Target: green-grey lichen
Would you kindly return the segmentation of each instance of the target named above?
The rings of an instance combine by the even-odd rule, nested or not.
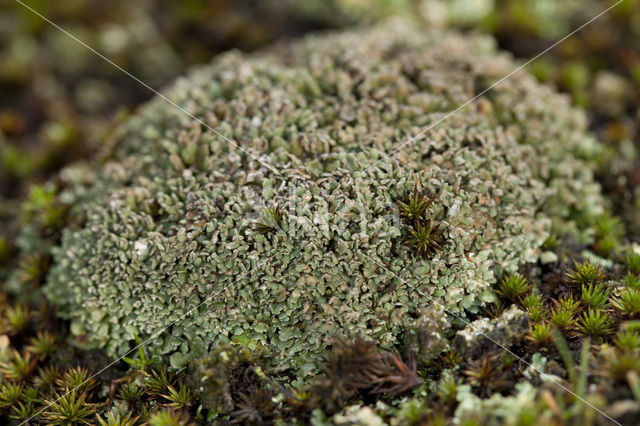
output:
[[[516,67],[507,54],[497,53],[492,38],[434,31],[425,33],[398,22],[366,30],[310,37],[248,56],[233,51],[180,79],[165,93],[170,99],[240,145],[241,151],[160,98],[153,100],[123,125],[105,150],[104,163],[70,168],[61,174],[69,189],[59,195],[86,219],[81,227],[64,232],[45,291],[72,323],[72,330],[115,356],[129,347],[135,334],[142,339],[176,322],[146,345],[151,354],[167,356],[177,368],[221,343],[239,343],[252,350],[272,351],[276,370],[291,370],[301,377],[310,372],[334,334],[360,334],[375,340],[382,348],[392,349],[435,299],[449,311],[462,315],[496,299],[491,289],[498,273],[515,272],[518,263],[534,260],[551,227],[578,232],[574,219],[601,213],[602,202],[587,159],[596,142],[585,131],[585,114],[571,107],[569,101],[522,70],[387,158],[383,157],[426,126],[436,122]],[[397,221],[397,203],[417,189],[436,196],[428,215],[445,229],[443,251],[423,258],[404,245]],[[265,235],[256,231],[256,222],[266,207],[282,211],[282,225]]]
[[[443,352],[449,348],[446,332],[452,328],[446,312],[442,306],[436,302],[430,307],[408,327],[405,336],[406,341],[405,344],[409,353],[416,354],[417,360],[422,364],[426,364],[438,358]]]
[[[352,407],[347,408],[343,414],[337,414],[330,420],[334,423],[326,423],[329,424],[343,425],[376,426],[383,426],[387,424],[381,417],[377,415],[375,411],[370,407],[365,406],[363,407],[352,406]]]
[[[190,383],[205,408],[210,409],[217,413],[230,413],[234,407],[232,392],[232,385],[239,386],[233,381],[241,383],[253,374],[252,369],[253,357],[249,351],[243,348],[226,345],[221,345],[205,357],[199,359],[191,364]],[[244,388],[238,391],[246,391]]]
[[[492,425],[514,425],[526,423],[523,417],[527,415],[531,418],[531,413],[536,411],[536,390],[529,382],[522,382],[515,385],[516,394],[512,396],[506,396],[496,393],[487,399],[481,399],[470,391],[469,385],[461,385],[457,395],[459,404],[456,409],[455,414],[456,419],[461,420],[474,420],[477,424]]]
[[[529,315],[514,305],[502,313],[499,317],[493,320],[485,317],[471,322],[463,329],[458,331],[454,339],[453,344],[457,352],[472,358],[476,358],[487,352],[487,348],[493,348],[496,344],[507,348],[519,340],[523,339],[529,329]]]

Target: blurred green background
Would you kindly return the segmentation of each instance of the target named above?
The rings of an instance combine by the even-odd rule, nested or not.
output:
[[[156,89],[161,87],[193,65],[208,62],[217,53],[234,48],[249,51],[277,40],[293,38],[311,31],[366,25],[392,15],[403,15],[430,27],[454,27],[464,31],[492,32],[501,47],[526,60],[615,3],[608,0],[375,0],[135,0],[64,0],[58,1],[28,0],[24,2]],[[13,238],[20,223],[31,219],[19,205],[35,195],[30,185],[43,183],[69,162],[92,155],[117,122],[150,96],[151,92],[13,0],[0,3],[0,265],[16,258]],[[632,234],[640,236],[640,184],[640,169],[636,154],[640,146],[638,105],[640,100],[640,1],[624,0],[610,12],[529,66],[537,78],[573,95],[574,102],[589,110],[592,129],[606,144],[598,177],[613,203],[613,213],[623,218]]]

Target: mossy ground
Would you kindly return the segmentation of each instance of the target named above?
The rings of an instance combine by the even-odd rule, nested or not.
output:
[[[502,301],[474,318],[497,318],[513,304],[529,313],[530,328],[509,342],[509,349],[622,423],[631,424],[637,420],[640,395],[640,354],[634,291],[640,262],[631,255],[638,238],[638,169],[637,94],[637,60],[628,54],[638,45],[632,17],[639,15],[634,2],[624,1],[625,10],[568,48],[549,54],[545,63],[532,65],[541,80],[554,81],[575,95],[576,102],[590,107],[592,128],[608,146],[598,176],[613,204],[609,214],[588,225],[596,239],[587,243],[550,238],[542,262],[522,265],[519,271],[528,285],[508,298],[503,287],[495,287]],[[365,371],[367,379],[377,380],[412,372],[410,349],[415,351],[416,341],[397,346],[404,367],[399,368],[392,355],[349,336],[337,343],[319,368],[323,373],[305,389],[291,388],[285,380],[277,382],[259,368],[263,362],[258,354],[244,354],[234,368],[221,367],[214,358],[212,368],[229,381],[225,408],[216,416],[210,406],[202,408],[204,396],[185,397],[188,386],[191,395],[198,395],[198,389],[186,372],[159,381],[169,383],[176,392],[158,388],[148,376],[162,371],[162,363],[140,369],[121,361],[110,371],[97,377],[80,405],[90,423],[96,424],[98,415],[107,420],[107,409],[124,413],[107,424],[133,424],[145,422],[158,425],[204,423],[209,414],[212,421],[236,420],[241,423],[269,424],[281,418],[288,422],[345,423],[446,424],[460,418],[464,424],[510,423],[515,424],[605,424],[609,421],[490,342],[479,343],[486,353],[476,357],[456,351],[454,327],[425,330],[418,341],[422,348],[432,348],[429,336],[444,332],[437,358],[418,360],[415,376],[423,383],[401,393],[378,386],[379,382],[362,382],[357,374]],[[7,236],[0,240],[0,261],[5,271],[20,269],[21,287],[4,294],[0,348],[2,359],[0,398],[1,421],[29,406],[41,407],[65,386],[62,372],[81,365],[94,372],[109,361],[103,354],[77,349],[83,342],[73,341],[64,322],[57,321],[48,306],[24,298],[25,289],[36,295],[49,264],[48,253],[20,253]],[[555,33],[545,34],[530,18],[519,2],[504,2],[482,25],[496,32],[505,48],[510,40],[517,55],[532,53],[515,50],[533,39],[536,44],[559,36]],[[58,192],[48,186],[34,192],[23,210],[26,220],[16,220],[18,208],[4,214],[13,224],[30,222],[41,241],[56,244],[58,227],[82,218],[69,218],[59,212],[65,203],[46,194]],[[613,68],[631,91],[613,101],[616,107],[602,111],[600,101],[608,90],[594,90],[608,81],[594,76],[604,68]],[[576,278],[584,262],[599,263],[604,273]],[[358,360],[372,363],[348,364],[350,353],[369,355]],[[34,423],[52,423],[54,410],[48,410],[49,416],[36,419]],[[48,335],[54,336],[55,352],[47,355]],[[342,361],[354,368],[347,374],[334,366]],[[588,304],[605,319],[599,321],[585,309]],[[47,366],[61,370],[44,381]],[[590,8],[583,7],[573,20],[577,23]],[[37,150],[36,157],[55,158],[46,151]],[[33,170],[47,174],[48,166],[37,165]],[[405,383],[416,383],[415,377],[405,374]],[[527,380],[533,388],[514,384]],[[37,164],[61,164],[58,159]],[[551,325],[559,326],[560,334],[555,334]],[[334,415],[335,408],[350,407]],[[128,421],[123,418],[128,411],[133,413]],[[611,224],[619,216],[621,225]]]

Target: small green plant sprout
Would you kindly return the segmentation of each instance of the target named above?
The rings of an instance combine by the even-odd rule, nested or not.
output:
[[[171,409],[166,409],[160,410],[151,413],[147,422],[148,426],[187,426],[193,424],[188,414],[184,412],[180,411],[176,411]]]
[[[142,397],[144,395],[145,389],[139,386],[134,383],[126,383],[121,386],[117,396],[131,406],[135,405]]]
[[[88,369],[79,366],[67,370],[56,380],[56,384],[59,390],[64,391],[74,390],[82,391],[86,391],[91,389],[97,385],[97,382],[90,375]]]
[[[406,245],[414,250],[416,254],[424,257],[441,252],[444,244],[444,228],[437,224],[434,225],[431,220],[425,220],[424,222],[408,229],[408,235],[406,235],[405,240]]]
[[[602,267],[597,263],[593,263],[589,261],[585,261],[583,262],[574,264],[574,268],[567,272],[567,279],[574,284],[586,284],[597,283],[603,281],[605,277],[605,273]]]
[[[571,312],[573,314],[577,313],[580,306],[580,301],[576,300],[572,295],[568,295],[554,301],[554,304],[559,308],[563,310]]]
[[[30,419],[36,415],[36,410],[33,403],[30,401],[23,403],[22,401],[18,401],[12,408],[11,413],[9,417],[20,422],[25,422]]]
[[[551,312],[550,319],[550,323],[562,332],[566,334],[573,330],[575,326],[577,321],[574,316],[574,311],[565,308],[558,304],[557,304]]]
[[[12,336],[19,334],[28,327],[30,318],[30,312],[27,306],[20,304],[15,304],[17,305],[7,307],[4,315],[0,324],[0,333]]]
[[[25,348],[33,354],[40,360],[44,359],[51,355],[55,351],[56,347],[56,338],[51,333],[39,331],[36,336],[32,336],[29,341],[29,345]]]
[[[619,246],[621,238],[624,234],[624,227],[622,221],[617,217],[613,216],[607,212],[598,216],[595,221],[595,229],[596,239],[595,248],[598,253],[608,258],[612,250]]]
[[[413,196],[405,197],[405,200],[398,203],[401,217],[410,225],[415,227],[416,226],[427,219],[427,212],[429,208],[435,200],[435,196],[431,196],[427,197],[418,193],[417,189]]]
[[[582,285],[581,299],[584,304],[589,307],[596,309],[602,309],[606,307],[608,303],[609,297],[609,290],[604,284],[600,283],[595,283],[597,284]]]
[[[58,368],[52,365],[49,365],[44,367],[39,368],[37,374],[34,378],[34,384],[37,388],[47,390],[53,387],[60,374]]]
[[[635,351],[640,349],[640,335],[637,330],[625,329],[618,332],[614,340],[614,344],[615,344],[617,348],[623,351]]]
[[[596,337],[604,337],[612,333],[613,329],[613,321],[609,315],[602,310],[589,308],[582,316],[579,321],[579,330],[585,335]]]
[[[32,373],[36,364],[36,360],[31,358],[31,354],[27,352],[24,357],[17,351],[13,349],[11,358],[7,361],[0,362],[0,372],[7,381],[22,381],[29,377]]]
[[[483,396],[487,396],[491,394],[493,390],[497,389],[504,384],[505,374],[497,361],[488,356],[484,356],[478,360],[472,363],[464,372],[468,382],[471,386],[476,387],[479,393]]]
[[[532,293],[521,299],[521,306],[529,315],[530,320],[535,323],[539,322],[546,318],[547,314],[544,304],[540,295]]]
[[[255,226],[257,231],[262,234],[268,234],[276,231],[282,228],[283,215],[281,211],[278,206],[274,207],[269,207],[264,209],[261,214],[260,219],[256,222]]]
[[[544,307],[545,306],[539,306],[535,305],[537,306],[532,306],[524,310],[528,313],[530,320],[534,323],[538,323],[546,319],[547,317],[547,312]]]
[[[551,250],[557,247],[559,243],[558,239],[555,234],[550,234],[545,240],[543,243],[543,248],[547,250]]]
[[[53,184],[49,183],[43,185],[32,185],[26,200],[21,207],[25,220],[36,223],[44,230],[51,231],[55,231],[63,225],[65,219],[66,207],[58,201],[56,196],[57,190]]]
[[[183,383],[178,383],[177,389],[169,384],[167,387],[167,393],[160,395],[169,402],[167,406],[180,409],[183,408],[188,408],[193,402],[193,397],[191,392],[189,388]]]
[[[40,253],[35,253],[23,257],[19,262],[17,273],[18,278],[21,283],[26,286],[28,285],[37,286],[43,283],[48,269],[47,261]]]
[[[15,383],[5,383],[0,386],[0,409],[6,408],[11,406],[15,404],[19,400],[22,393],[23,387],[21,384]]]
[[[630,272],[625,275],[625,276],[622,281],[622,283],[625,287],[640,290],[640,275],[634,275],[634,274]]]
[[[640,275],[640,253],[638,253],[634,251],[626,255],[625,260],[626,265],[630,273],[634,274],[635,276]]]
[[[129,412],[123,416],[119,413],[121,412],[108,411],[105,419],[97,414],[96,417],[100,426],[135,426],[140,424],[140,416],[132,417],[132,412]]]
[[[135,360],[129,357],[123,357],[123,360],[127,363],[140,370],[144,371],[151,366],[157,362],[157,359],[155,358],[148,359],[142,346],[143,346],[141,341],[137,335],[133,335],[137,344],[138,356]]]
[[[458,352],[454,350],[450,350],[444,355],[443,359],[444,365],[446,365],[448,368],[453,369],[459,366],[463,363],[463,360],[461,356]]]
[[[533,325],[529,334],[527,338],[537,346],[545,346],[552,342],[552,328],[550,324],[545,322],[541,322]]]
[[[145,383],[150,394],[159,396],[168,392],[168,388],[172,385],[175,380],[175,376],[172,374],[167,372],[166,368],[164,366],[159,369],[151,369],[149,373],[145,373]]]
[[[636,319],[640,318],[640,290],[628,287],[623,289],[619,296],[612,298],[612,306],[623,316],[628,319]]]
[[[610,258],[613,252],[618,248],[620,244],[620,240],[615,238],[610,235],[607,235],[600,238],[594,243],[593,247],[595,252],[600,255],[606,258]]]
[[[497,318],[501,316],[505,309],[504,302],[503,304],[502,300],[498,300],[495,302],[490,304],[485,307],[485,313],[489,318],[493,319]]]
[[[640,374],[640,357],[637,352],[629,351],[617,351],[609,347],[602,351],[604,375],[617,381],[623,384],[626,380],[628,372],[633,371]]]
[[[233,422],[245,424],[272,424],[276,414],[277,406],[273,401],[273,395],[272,391],[265,389],[252,389],[248,395],[244,393],[240,394],[240,400],[237,405],[236,410],[232,414],[235,418]]]
[[[22,400],[26,401],[35,402],[39,399],[39,390],[32,386],[29,386],[23,389]]]
[[[456,379],[455,375],[449,372],[445,376],[440,382],[438,388],[437,394],[444,402],[451,403],[455,402],[456,400],[459,389],[463,384],[462,379]]]
[[[499,289],[495,292],[503,298],[509,301],[514,302],[521,298],[529,291],[530,287],[527,281],[522,275],[515,273],[507,276],[500,282]]]
[[[89,419],[95,416],[95,406],[86,402],[87,395],[83,392],[78,394],[75,390],[61,395],[56,393],[49,399],[44,401],[49,408],[43,412],[43,416],[46,420],[47,424],[54,425],[87,424],[91,424]]]

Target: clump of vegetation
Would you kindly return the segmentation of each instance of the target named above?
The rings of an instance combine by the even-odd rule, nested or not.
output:
[[[545,299],[533,293],[524,298],[515,297],[504,298],[512,302],[518,302],[525,311],[530,312],[532,327],[530,337],[533,341],[551,343],[546,338],[548,329],[554,327],[561,331],[565,337],[591,336],[611,342],[610,337],[615,331],[617,323],[621,325],[623,321],[636,318],[640,297],[634,285],[635,281],[631,273],[620,279],[619,290],[611,291],[607,279],[607,273],[603,267],[595,263],[585,261],[577,263],[563,273],[567,281],[561,280],[559,289],[553,274],[543,277],[543,280],[553,280],[553,292],[565,295],[557,298],[549,297]],[[496,292],[501,297],[505,293],[504,280]],[[512,286],[519,289],[525,288],[521,284]],[[510,294],[518,296],[519,292],[514,290]],[[525,281],[522,277],[519,282]]]
[[[133,417],[131,413],[121,414],[117,411],[108,411],[105,418],[98,416],[97,419],[100,425],[101,426],[135,426],[139,424],[140,418],[138,417]],[[152,415],[157,417],[157,412]]]
[[[340,410],[349,401],[370,394],[389,394],[397,396],[407,392],[422,383],[418,376],[416,362],[412,357],[407,364],[396,354],[386,354],[379,352],[374,343],[358,337],[350,343],[342,339],[334,340],[333,346],[326,356],[321,368],[324,377],[320,377],[313,382],[308,389],[308,398],[303,402],[310,407],[322,407],[327,413],[334,413]]]
[[[413,253],[422,278],[412,283],[464,316],[445,333],[425,326],[422,334],[440,339],[434,357],[413,359],[406,336],[422,310],[401,279],[378,269],[379,265],[355,264],[349,271],[364,271],[351,283],[327,281],[331,268],[315,277],[317,265],[277,252],[276,239],[260,237],[283,229],[283,216],[276,208],[266,208],[253,228],[238,226],[247,207],[245,196],[227,199],[234,177],[253,188],[257,174],[265,199],[278,206],[282,182],[242,155],[230,154],[230,175],[246,167],[254,175],[183,182],[175,175],[181,190],[215,183],[211,200],[199,191],[175,196],[170,187],[142,188],[168,197],[141,201],[141,194],[126,188],[110,213],[138,224],[154,224],[158,227],[125,242],[133,249],[120,266],[135,268],[146,263],[185,266],[169,271],[171,285],[183,292],[187,281],[207,276],[188,291],[189,303],[213,286],[216,293],[228,291],[248,306],[264,300],[250,286],[278,295],[267,304],[286,316],[294,312],[316,312],[317,305],[340,313],[321,323],[335,322],[349,330],[375,330],[368,338],[340,339],[325,353],[329,334],[296,333],[319,322],[312,315],[264,332],[271,320],[261,309],[253,310],[254,323],[244,321],[220,326],[233,331],[232,344],[210,345],[203,333],[179,337],[181,349],[163,359],[153,346],[118,364],[115,376],[92,378],[88,366],[61,362],[72,338],[81,346],[88,336],[98,336],[99,325],[86,327],[94,317],[71,317],[75,336],[67,336],[67,322],[58,331],[42,325],[40,308],[12,299],[0,322],[1,332],[9,337],[9,348],[0,355],[0,415],[20,421],[36,415],[35,422],[54,424],[76,423],[178,425],[210,422],[263,424],[304,422],[318,424],[396,422],[400,424],[458,423],[471,424],[512,422],[522,424],[589,423],[595,414],[579,400],[585,398],[602,408],[619,400],[640,399],[640,340],[635,323],[639,315],[640,257],[630,250],[623,266],[627,230],[619,218],[598,209],[599,200],[589,193],[590,179],[578,173],[591,167],[575,166],[576,187],[566,186],[553,170],[542,179],[566,204],[542,197],[520,211],[539,211],[542,206],[560,205],[558,212],[549,211],[556,232],[566,226],[574,240],[556,233],[543,246],[561,260],[523,266],[519,274],[505,275],[540,245],[541,222],[512,223],[501,211],[509,196],[481,197],[490,219],[477,212],[465,182],[475,179],[465,174],[456,184],[439,175],[438,166],[451,171],[447,178],[478,168],[472,153],[493,142],[485,136],[464,141],[465,150],[451,155],[439,145],[411,153],[411,158],[428,158],[430,170],[418,167],[418,178],[407,178],[385,164],[377,178],[403,182],[400,188],[355,187],[341,174],[369,155],[367,144],[353,152],[347,147],[362,115],[382,116],[398,105],[370,111],[366,107],[382,97],[399,101],[402,120],[429,120],[433,117],[411,116],[415,104],[423,111],[455,108],[460,93],[444,89],[448,105],[429,105],[430,96],[408,92],[405,87],[426,87],[420,64],[403,64],[401,75],[363,79],[350,88],[347,76],[357,75],[358,61],[350,61],[346,72],[333,79],[330,62],[327,78],[311,76],[301,85],[300,96],[322,109],[324,98],[353,96],[370,102],[338,114],[347,118],[338,142],[325,139],[334,129],[322,129],[323,117],[286,116],[287,130],[258,135],[269,147],[254,153],[269,164],[293,164],[286,172],[313,183],[299,191],[284,191],[303,200],[291,218],[286,251],[343,254],[370,244],[386,252],[375,260],[391,259],[394,271],[412,270],[416,267],[392,262]],[[70,219],[51,186],[36,187],[21,212],[36,229],[26,232],[21,240],[37,250],[23,250],[8,287],[37,289],[46,278],[51,260],[48,247],[57,243],[59,228]],[[370,210],[383,211],[417,183],[434,190],[438,197],[422,190],[398,203],[402,225],[400,232],[361,221],[347,229],[327,219],[355,193],[367,200],[383,194]],[[477,105],[477,112],[491,115],[490,128],[497,123],[516,131],[502,136],[509,140],[519,133],[526,144],[552,125],[529,126],[540,114],[526,115],[500,93]],[[184,149],[171,149],[171,166],[192,171],[219,169],[208,154],[228,154],[206,135],[183,128]],[[188,362],[184,349],[217,354],[209,368],[217,402],[206,409],[199,386],[174,369]],[[494,339],[510,351],[509,355],[488,350],[478,356],[451,348],[462,327],[471,336]],[[576,102],[585,103],[590,71],[581,64],[570,64],[559,72],[561,84],[576,95]],[[528,335],[515,334],[507,345],[495,334],[477,334],[488,324],[509,324],[520,307],[531,324]],[[311,300],[277,286],[290,261],[300,271],[291,281],[311,289],[328,282]],[[275,274],[247,284],[242,276],[261,253],[272,253],[275,247],[277,262],[263,267]],[[384,308],[354,325],[350,320],[361,307],[348,304],[349,297],[364,299],[373,293]],[[233,263],[227,253],[192,250],[193,242],[236,247],[240,253],[252,250],[246,263]],[[320,189],[350,194],[316,215],[311,202]],[[211,108],[218,120],[240,128],[239,111],[228,112],[225,105]],[[233,84],[211,88],[210,81],[223,81],[207,75],[206,93],[222,93],[222,99],[237,95]],[[567,251],[572,259],[589,250],[608,259],[600,265],[595,261],[579,261],[568,268]],[[495,285],[499,301],[486,310],[483,303],[492,298],[479,283],[494,283],[494,276],[505,277]],[[539,370],[549,373],[577,396],[541,383]],[[88,209],[88,225],[81,219],[74,230],[98,226],[106,217]],[[505,257],[485,259],[487,245],[511,256],[492,273],[486,272]],[[17,248],[0,237],[0,268]],[[587,139],[575,144],[577,158],[594,158]],[[489,243],[464,221],[480,221],[479,229],[497,231]],[[54,272],[60,282],[78,281],[66,264]],[[216,298],[212,311],[234,312],[234,304]],[[476,135],[475,123],[455,123],[461,134]],[[110,311],[91,313],[110,325],[119,323]],[[619,213],[627,226],[638,220],[632,208]],[[323,187],[317,182],[335,171],[342,178]],[[492,76],[474,75],[473,94]],[[527,169],[512,165],[526,181],[537,183]],[[286,354],[287,361],[275,366],[267,360],[275,354]],[[267,128],[267,118],[252,110],[250,118]],[[494,194],[516,194],[520,187],[491,189]],[[631,170],[621,181],[632,187],[636,179]],[[67,287],[51,297],[74,298]],[[376,286],[354,295],[363,283],[375,281]],[[146,134],[155,123],[151,125],[131,130],[132,134]],[[615,416],[621,421],[638,413],[628,410]],[[236,287],[218,278],[227,276],[241,281]],[[473,182],[486,185],[492,170]],[[119,152],[124,157],[135,156],[136,147]],[[208,270],[212,256],[224,266]],[[164,258],[161,243],[176,249]],[[540,92],[533,103],[544,104],[547,95]],[[74,241],[78,244],[91,240],[90,232]],[[459,263],[472,267],[449,274]],[[108,349],[119,354],[126,341]],[[452,282],[464,282],[469,288],[447,286]],[[181,247],[188,247],[189,254],[183,263]],[[311,352],[300,347],[319,341]],[[340,212],[345,217],[355,217],[353,209]],[[175,118],[161,113],[163,125]],[[572,146],[572,134],[559,137]],[[511,232],[520,226],[534,234]],[[7,150],[0,144],[0,157],[7,159]],[[382,82],[397,81],[397,91]],[[471,245],[464,245],[470,231],[474,236]],[[472,68],[483,70],[482,58]],[[345,236],[334,240],[327,231]],[[518,93],[531,93],[526,84]],[[305,127],[304,136],[293,130]],[[276,67],[265,74],[278,75]],[[575,159],[567,156],[570,169]],[[112,294],[97,294],[107,300]]]
[[[623,284],[626,288],[639,289],[640,289],[640,275],[638,275],[634,274],[630,272],[625,275],[625,276],[623,280]]]
[[[535,345],[540,346],[546,346],[552,342],[552,332],[553,330],[551,324],[544,322],[538,322],[533,324],[531,331],[528,337]]]
[[[625,232],[624,225],[619,217],[612,216],[608,211],[595,218],[595,233],[596,241],[594,245],[594,248],[597,253],[605,257],[609,257],[615,249],[621,246]]]
[[[587,261],[576,263],[573,268],[566,273],[567,279],[574,284],[585,285],[597,283],[605,279],[605,272],[600,264]]]
[[[601,337],[606,336],[612,333],[613,329],[612,327],[614,322],[610,316],[600,309],[593,309],[589,308],[581,317],[579,321],[579,328],[582,333],[589,336]]]
[[[300,382],[313,375],[328,341],[337,334],[360,334],[393,350],[403,340],[410,325],[407,319],[435,300],[463,318],[482,311],[498,274],[514,270],[543,244],[548,235],[548,223],[578,238],[585,234],[576,218],[597,216],[604,202],[587,170],[592,166],[584,148],[597,146],[586,132],[583,113],[526,74],[515,75],[510,86],[499,86],[475,108],[461,110],[460,122],[442,121],[443,136],[430,144],[412,143],[399,155],[387,156],[405,136],[399,129],[405,121],[433,122],[441,113],[458,107],[460,94],[494,80],[496,52],[487,38],[423,30],[413,26],[389,23],[356,32],[363,43],[353,44],[353,33],[318,35],[260,55],[226,56],[169,89],[172,100],[199,98],[198,106],[231,129],[255,129],[247,141],[231,153],[228,143],[204,127],[178,120],[183,114],[161,99],[154,100],[121,125],[112,143],[115,165],[76,166],[65,173],[83,184],[68,181],[63,194],[83,220],[63,231],[61,243],[55,247],[45,290],[75,333],[114,356],[133,344],[133,333],[146,340],[148,333],[177,319],[175,345],[151,338],[146,347],[150,354],[167,357],[175,368],[186,367],[194,358],[220,344],[236,343],[270,352],[280,369],[293,368]],[[400,325],[389,322],[389,305],[407,308]],[[362,143],[361,129],[374,129],[384,137],[374,143]],[[131,288],[126,300],[116,303],[115,287],[98,284],[118,281],[118,288]],[[296,100],[295,107],[282,109],[269,100],[276,96]],[[211,314],[192,321],[188,313],[203,303]],[[248,113],[237,105],[264,104],[264,108]],[[540,105],[553,105],[555,115],[540,114]],[[455,57],[456,68],[432,58]],[[385,302],[369,297],[384,288]],[[469,69],[475,70],[474,87],[469,89]],[[322,57],[327,66],[315,67],[315,57]],[[80,300],[90,293],[92,309]],[[250,75],[239,76],[237,67],[246,67]],[[256,206],[267,206],[256,221]],[[441,88],[438,72],[449,76]],[[508,113],[514,103],[520,106],[517,114]],[[380,111],[404,111],[388,117]],[[163,131],[171,131],[176,137],[163,138]],[[114,167],[125,173],[114,179]],[[426,63],[433,72],[421,75]],[[345,286],[345,276],[357,284]],[[398,272],[406,282],[396,284]],[[497,195],[486,198],[489,187]]]
[[[96,412],[94,407],[86,402],[87,393],[78,393],[73,390],[61,395],[56,393],[50,398],[43,401],[49,408],[43,414],[44,419],[49,423],[55,425],[82,424],[88,424],[90,419],[94,417]]]
[[[23,304],[17,303],[12,306],[7,306],[4,316],[0,319],[0,330],[2,333],[14,336],[19,334],[27,328],[30,318],[30,310]]]
[[[632,287],[626,287],[621,291],[620,295],[612,299],[612,305],[625,319],[638,319],[640,316],[640,290]]]
[[[141,347],[136,357],[120,362],[109,375],[95,375],[96,371],[109,363],[108,357],[100,356],[92,363],[93,354],[70,347],[67,328],[58,321],[41,321],[38,317],[43,310],[41,306],[32,306],[15,302],[12,308],[0,309],[0,322],[3,326],[2,345],[0,349],[0,423],[15,424],[19,423],[60,425],[79,424],[97,424],[113,426],[149,424],[162,424],[164,417],[178,419],[178,424],[193,424],[199,418],[204,419],[198,412],[201,403],[196,403],[191,388],[186,385],[186,374],[168,374],[166,368],[150,361]],[[13,302],[13,296],[0,292],[0,305]]]
[[[562,262],[533,265],[521,268],[521,279],[514,280],[513,275],[505,277],[495,289],[496,294],[508,305],[515,304],[528,313],[531,324],[526,339],[528,343],[524,351],[534,357],[543,355],[563,364],[574,392],[581,396],[585,395],[588,383],[597,383],[611,399],[625,398],[632,394],[637,383],[634,379],[640,368],[640,341],[636,321],[640,304],[637,277],[632,270],[633,260],[628,256],[612,256],[613,262],[606,268],[594,261],[584,260],[571,263],[566,259]],[[491,377],[500,380],[486,365],[477,361],[474,368],[466,371],[470,381]],[[565,251],[559,243],[553,250],[563,256],[572,255],[572,251]],[[572,415],[576,418],[587,415],[583,410]],[[616,246],[616,253],[624,252],[623,246]],[[595,341],[595,345],[589,344],[590,340]],[[535,418],[542,418],[539,413]]]
[[[533,293],[529,293],[526,297],[522,298],[520,293],[517,297],[521,297],[521,306],[528,314],[530,319],[535,323],[539,323],[548,316],[548,312],[540,295]],[[499,294],[503,297],[504,290],[498,290]]]
[[[595,283],[597,284],[582,285],[581,298],[582,301],[586,306],[597,309],[601,309],[605,308],[608,304],[609,296],[609,291],[604,284],[600,283]]]
[[[640,254],[635,252],[627,254],[625,258],[625,262],[630,274],[634,276],[640,275]]]
[[[259,220],[256,224],[256,230],[262,234],[266,234],[277,231],[279,229],[281,229],[283,217],[282,213],[278,207],[269,207],[264,209]]]
[[[480,359],[472,361],[464,372],[468,382],[480,396],[487,397],[495,392],[499,392],[509,387],[508,370],[512,361],[509,354],[491,353],[492,354],[482,356]]]
[[[499,290],[496,291],[501,297],[511,302],[515,302],[524,296],[529,290],[530,286],[527,281],[522,275],[518,274],[514,274],[506,277],[500,282]]]
[[[400,214],[405,223],[415,226],[417,226],[429,218],[428,211],[436,198],[435,196],[431,195],[427,196],[422,194],[416,189],[412,196],[405,196],[404,201],[399,201],[398,206],[400,209]]]
[[[560,330],[564,333],[567,334],[571,332],[575,326],[577,321],[575,317],[575,311],[562,305],[561,303],[555,301],[555,305],[551,312],[550,316],[549,321],[552,325]]]
[[[405,239],[405,243],[419,255],[425,257],[442,251],[444,229],[441,228],[440,225],[434,224],[428,219],[424,223],[420,223],[414,228],[408,230],[408,234]]]
[[[416,255],[429,258],[428,257],[442,252],[445,241],[445,228],[440,224],[436,223],[429,213],[429,209],[437,197],[431,195],[427,196],[422,194],[416,189],[412,196],[405,196],[404,201],[397,202],[403,222],[404,240],[405,245]]]

